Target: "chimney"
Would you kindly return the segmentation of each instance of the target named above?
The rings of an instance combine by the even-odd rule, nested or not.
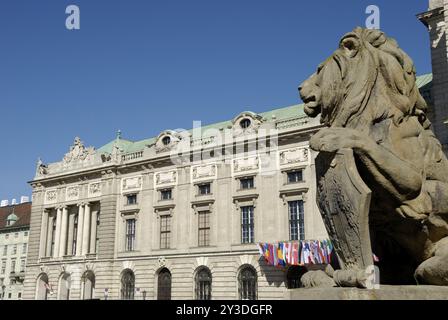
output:
[[[9,205],[9,201],[7,200],[2,200],[0,204],[0,207],[5,207]]]
[[[22,196],[20,200],[20,202],[21,204],[29,202],[29,197],[27,196]]]
[[[17,205],[17,200],[16,199],[12,199],[11,205]]]

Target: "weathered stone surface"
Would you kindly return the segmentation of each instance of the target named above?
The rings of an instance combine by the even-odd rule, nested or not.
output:
[[[352,288],[323,288],[301,289],[292,289],[287,291],[285,295],[285,300],[448,300],[448,287],[432,286],[381,286],[381,288],[377,290],[372,290]]]
[[[330,237],[334,244],[342,270],[336,270],[333,276],[338,285],[365,287],[364,269],[373,263],[372,252],[378,256],[381,280],[385,284],[413,284],[448,285],[448,162],[426,116],[427,106],[416,85],[416,72],[412,60],[393,40],[380,31],[358,28],[343,37],[338,48],[299,89],[307,114],[312,117],[321,116],[321,123],[327,126],[312,137],[309,143],[312,149],[321,153],[316,160],[318,192],[317,201]]]

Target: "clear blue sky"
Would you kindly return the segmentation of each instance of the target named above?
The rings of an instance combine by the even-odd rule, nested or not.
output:
[[[365,26],[365,8],[372,3],[381,8],[381,27],[387,34],[396,38],[403,49],[414,59],[419,74],[431,72],[428,32],[414,15],[427,10],[427,1],[380,0],[314,1],[284,0],[279,1],[251,0],[107,0],[1,0],[0,5],[0,148],[0,199],[11,199],[32,193],[27,183],[33,177],[37,158],[41,156],[45,162],[59,161],[68,150],[75,136],[79,135],[86,144],[99,147],[114,139],[117,129],[122,129],[124,138],[138,140],[154,136],[166,129],[191,128],[193,120],[200,120],[205,124],[231,119],[240,112],[248,109],[259,112],[300,103],[296,87],[313,72],[318,64],[334,51],[341,36],[357,26]],[[81,12],[81,31],[68,31],[65,27],[65,7],[70,4],[79,5]]]

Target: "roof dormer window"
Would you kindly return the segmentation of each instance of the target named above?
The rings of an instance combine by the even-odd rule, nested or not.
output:
[[[162,143],[166,146],[168,146],[171,142],[171,138],[169,136],[165,136],[162,140]]]
[[[240,125],[242,129],[246,129],[250,127],[252,123],[250,119],[246,118],[245,118],[240,121]]]

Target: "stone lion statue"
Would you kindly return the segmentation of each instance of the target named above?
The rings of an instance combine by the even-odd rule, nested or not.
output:
[[[326,127],[313,136],[310,142],[311,149],[324,153],[335,153],[342,149],[352,149],[357,169],[364,182],[371,190],[372,199],[368,213],[372,252],[379,258],[378,266],[381,272],[381,282],[389,284],[413,284],[448,285],[448,162],[440,144],[431,130],[431,125],[426,116],[427,106],[416,85],[416,71],[412,60],[398,45],[396,41],[388,37],[382,31],[357,28],[341,38],[338,49],[318,67],[317,72],[299,86],[299,90],[308,116],[315,117],[321,114],[321,121]]]

